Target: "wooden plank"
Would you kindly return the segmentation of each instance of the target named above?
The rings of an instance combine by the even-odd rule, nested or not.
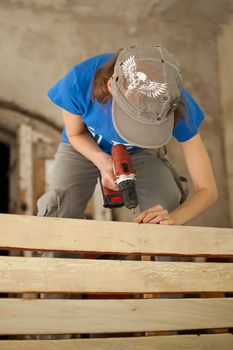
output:
[[[166,336],[127,338],[117,338],[95,339],[50,340],[37,341],[0,341],[0,350],[46,350],[120,350],[118,349],[127,350],[166,350],[170,349],[175,350],[233,350],[233,336],[230,334],[222,334],[220,335],[205,335],[197,336],[193,335],[177,336]]]
[[[191,227],[193,226],[154,225],[100,221],[57,218],[25,216],[5,214],[0,214],[0,249],[47,250],[78,251],[127,254],[158,255],[163,255],[228,256],[233,256],[233,229],[223,228]]]
[[[157,294],[153,293],[144,293],[143,296],[144,299],[159,298],[160,296],[160,294],[156,293]],[[141,256],[141,260],[144,261],[154,261],[154,257],[146,255],[147,256],[143,255],[145,256]],[[151,336],[158,335],[157,333],[159,332],[146,332],[145,335],[147,336]],[[159,335],[164,335],[163,333],[165,332],[160,332]]]
[[[33,190],[34,194],[33,203],[33,212],[37,213],[37,201],[40,196],[45,192],[45,159],[43,158],[38,158],[35,156],[36,152],[33,152],[34,158],[33,165],[33,177],[34,175],[33,182]],[[35,146],[34,144],[34,148],[38,146],[37,145]]]
[[[43,258],[4,257],[0,257],[0,292],[24,293],[35,292],[68,293],[148,293],[211,292],[233,292],[233,263],[203,263],[181,262],[136,261],[98,260],[79,259]]]
[[[166,331],[194,329],[233,327],[233,298],[220,298],[218,299],[153,299],[141,300],[137,299],[125,300],[89,300],[45,299],[41,300],[37,299],[33,300],[29,299],[0,299],[0,334],[60,334],[83,333],[101,333],[147,331],[166,330]]]
[[[20,204],[19,208],[22,213],[26,215],[32,215],[33,211],[33,199],[34,195],[33,190],[33,131],[32,126],[22,123],[17,130],[18,142],[19,158],[18,163],[19,164],[18,169],[19,174],[18,175],[18,184],[20,196]]]

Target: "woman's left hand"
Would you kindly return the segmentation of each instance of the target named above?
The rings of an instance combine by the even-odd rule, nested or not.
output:
[[[174,224],[174,220],[171,217],[167,210],[165,209],[160,205],[156,205],[152,207],[143,211],[143,212],[138,215],[134,221],[135,223],[158,224],[170,225]]]

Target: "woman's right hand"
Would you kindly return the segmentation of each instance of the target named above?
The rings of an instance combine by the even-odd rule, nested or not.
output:
[[[119,191],[119,187],[118,186],[115,182],[115,176],[113,170],[113,164],[111,156],[107,156],[102,165],[100,170],[101,176],[102,185],[105,187],[114,191]]]

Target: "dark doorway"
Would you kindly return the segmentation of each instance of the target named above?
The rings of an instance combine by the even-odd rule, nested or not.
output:
[[[0,213],[8,213],[9,207],[9,166],[10,148],[7,144],[3,143],[0,142]]]

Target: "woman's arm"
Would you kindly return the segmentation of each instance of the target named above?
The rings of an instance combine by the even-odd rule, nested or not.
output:
[[[66,129],[67,136],[71,144],[74,148],[76,150],[96,165],[96,166],[100,171],[103,185],[108,188],[114,190],[118,190],[118,187],[115,183],[115,178],[113,173],[112,160],[111,156],[102,151],[91,135],[87,130],[82,120],[82,116],[72,114],[64,110],[63,111],[63,116],[64,122]]]
[[[169,224],[182,225],[201,214],[217,200],[217,189],[210,161],[205,147],[199,134],[187,141],[180,143],[184,156],[194,187],[194,193],[182,204],[174,210],[169,213],[161,206],[157,205],[143,212],[137,217],[136,222],[141,223],[152,223]]]
[[[170,213],[171,218],[173,219],[175,224],[180,225],[185,223],[196,217],[202,213],[213,204],[216,200],[218,195],[215,181],[211,165],[208,154],[199,134],[197,134],[192,138],[185,142],[180,143],[189,172],[193,183],[194,189],[194,193],[180,206],[171,212]]]

